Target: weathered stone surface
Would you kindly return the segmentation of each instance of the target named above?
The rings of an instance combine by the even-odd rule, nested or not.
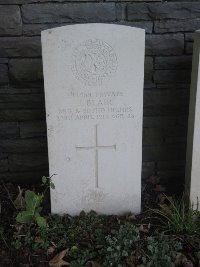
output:
[[[23,108],[32,109],[30,108],[36,109],[43,108],[44,106],[44,98],[43,94],[38,94],[14,95],[10,95],[12,94],[7,95],[1,94],[0,101],[0,109],[4,109],[8,108],[13,109]]]
[[[11,172],[16,171],[27,171],[40,170],[44,170],[48,169],[48,156],[47,154],[37,153],[27,153],[25,154],[15,154],[9,155],[9,168]]]
[[[189,70],[156,70],[154,76],[154,82],[159,83],[182,83],[189,83],[190,81],[190,76],[191,74]]]
[[[186,54],[192,54],[193,52],[193,42],[186,42],[185,46],[185,50]]]
[[[146,90],[144,94],[144,115],[147,116],[168,115],[172,115],[187,114],[188,110],[189,99],[188,98],[189,94],[187,90]]]
[[[12,94],[10,95],[17,94],[28,94],[32,93],[32,90],[36,89],[34,88],[19,88],[7,86],[1,86],[0,89],[0,95],[5,94],[7,95]]]
[[[185,168],[185,161],[183,160],[179,161],[161,161],[157,162],[157,169],[160,170],[183,170],[181,169]]]
[[[187,125],[182,126],[178,125],[179,126],[170,127],[166,127],[165,131],[164,132],[165,137],[186,137],[187,133]]]
[[[183,179],[184,181],[183,177],[185,176],[185,168],[181,169],[183,170],[170,170],[158,171],[158,175],[162,177],[163,177],[164,180],[166,180],[166,184],[167,182],[170,188],[170,185],[173,191],[174,189],[173,193],[174,191],[173,195],[178,194],[178,195],[182,194],[183,191],[184,193]],[[172,185],[174,182],[174,186]]]
[[[8,63],[8,59],[6,58],[0,58],[0,64],[4,63]]]
[[[38,120],[43,120],[45,117],[45,110],[43,109],[31,109],[33,110],[25,109],[20,110],[16,109],[12,109],[10,110],[8,109],[3,109],[5,110],[0,110],[0,121],[13,121],[13,122],[17,121],[21,121]]]
[[[8,158],[6,154],[1,153],[0,156],[0,172],[4,172],[8,171],[8,167],[9,169],[8,164]]]
[[[60,26],[66,25],[66,23],[64,24],[53,24],[49,23],[47,24],[24,24],[23,27],[23,35],[26,36],[39,36],[41,35],[41,31],[48,29],[49,29]]]
[[[153,71],[154,73],[153,66],[153,58],[151,57],[146,57],[145,60],[145,66],[144,70],[145,70],[144,78],[144,82],[150,84],[152,83],[153,79]]]
[[[16,137],[15,138],[19,137],[19,130],[18,123],[16,122],[0,122],[0,138],[12,138]]]
[[[157,3],[153,4],[149,3],[131,4],[130,3],[127,7],[127,16],[128,20],[148,20],[153,19],[157,20],[162,19],[186,19],[199,18],[200,16],[200,3],[198,2],[164,2],[162,3]]]
[[[41,84],[43,81],[42,61],[42,60],[40,59],[13,59],[9,61],[9,76],[13,84],[26,84],[31,82],[33,86],[33,84]]]
[[[155,145],[162,144],[164,140],[163,134],[164,136],[163,130],[158,128],[144,128],[143,131],[143,145]]]
[[[129,2],[162,2],[162,0],[116,0],[116,2],[124,2],[122,1]],[[114,1],[112,0],[104,0],[107,1]]]
[[[190,70],[156,70],[154,74],[154,82],[157,83],[165,84],[166,83],[172,83],[173,85],[177,83],[179,84],[184,83],[190,83],[191,74]]]
[[[172,90],[182,89],[182,90],[184,89],[189,90],[190,86],[190,84],[188,83],[165,83],[163,84],[156,84],[156,87],[159,89],[171,89],[169,90],[174,89]]]
[[[189,41],[193,42],[194,38],[194,33],[185,33],[185,41]]]
[[[116,17],[115,8],[115,3],[77,3],[59,4],[53,3],[51,4],[31,4],[22,6],[22,16],[24,23],[38,23],[71,22],[76,23],[80,22],[82,23],[91,22],[105,22],[115,21]]]
[[[41,42],[39,37],[0,37],[0,57],[26,57],[37,57],[41,56]]]
[[[35,94],[43,94],[44,96],[44,90],[43,85],[39,87],[40,86],[35,87],[31,87],[29,84],[26,86],[20,87],[4,86],[0,87],[0,95],[4,94],[8,95],[12,95],[16,94],[14,95],[25,94],[32,94],[30,93]]]
[[[183,184],[183,178],[185,175],[184,167],[182,170],[181,170],[170,170],[158,171],[157,174],[160,177],[164,180],[168,187],[167,191],[169,191],[169,187],[171,191],[172,189],[172,194],[175,195],[175,194],[177,195],[182,194],[183,190],[184,190],[183,186],[179,186]]]
[[[192,61],[192,57],[190,56],[172,56],[174,57],[169,56],[167,57],[156,57],[155,60],[155,69],[174,69],[174,70],[185,69],[191,70]]]
[[[144,161],[148,161],[159,160],[159,161],[164,160],[184,160],[185,158],[185,154],[186,150],[184,145],[164,145],[160,146],[148,146],[143,148],[143,159]]]
[[[157,37],[147,36],[147,52],[149,56],[158,55],[154,59],[154,64],[152,69],[153,63],[151,57],[147,57],[145,68],[145,88],[151,88],[150,92],[145,93],[145,106],[144,111],[147,116],[144,117],[144,127],[164,129],[165,141],[166,145],[174,146],[176,143],[185,142],[184,136],[180,136],[181,132],[177,129],[178,137],[172,129],[176,129],[175,125],[182,125],[186,130],[188,107],[188,97],[187,92],[189,81],[183,85],[181,76],[177,84],[177,77],[170,76],[176,81],[167,81],[156,85],[160,93],[153,89],[154,85],[151,82],[153,73],[153,69],[164,70],[182,70],[186,69],[190,70],[191,64],[190,56],[193,51],[193,29],[198,28],[200,18],[199,9],[200,2],[184,2],[144,3],[129,3],[126,11],[127,2],[116,3],[115,17],[109,22],[137,27],[144,28],[147,33],[152,33],[153,24],[155,25],[154,32],[159,33],[172,33],[182,31],[175,39],[176,34],[152,34]],[[53,5],[57,2],[69,4],[68,0],[55,0],[53,4],[48,0],[0,0],[0,4],[5,5],[0,7],[0,35],[5,36],[0,38],[0,100],[2,95],[17,95],[17,98],[5,98],[5,103],[0,102],[0,138],[18,138],[15,126],[19,121],[27,123],[20,124],[22,137],[25,138],[35,137],[36,139],[44,134],[40,120],[45,120],[44,104],[39,105],[36,99],[31,104],[31,98],[28,97],[26,102],[24,94],[42,93],[43,88],[36,84],[37,78],[37,69],[25,69],[22,63],[25,57],[32,58],[41,56],[39,37],[37,43],[33,37],[33,42],[25,37],[13,37],[21,34],[21,22],[19,10],[20,8],[17,4],[41,3],[50,2],[46,5]],[[40,36],[41,30],[73,23],[77,19],[86,22],[86,12],[91,13],[90,8],[81,15],[77,3],[73,8],[75,16],[71,15],[66,11],[63,17],[61,13],[55,15],[53,11],[50,15],[47,7],[47,15],[43,14],[42,20],[56,19],[56,22],[43,23],[36,20],[34,25],[32,20],[35,15],[31,15],[31,23],[23,23],[23,36]],[[0,163],[1,174],[0,177],[15,180],[23,179],[25,181],[37,178],[40,180],[44,172],[14,171],[9,174],[6,155]],[[10,72],[13,71],[12,82],[18,86],[18,89],[8,87],[8,70],[7,66],[9,58],[16,58],[10,60],[13,66]],[[155,172],[155,158],[152,162],[148,162],[150,167],[143,168],[143,178]],[[169,168],[164,166],[162,170],[159,170],[160,174],[167,178],[166,173]],[[63,23],[58,20],[67,19],[72,20]],[[185,38],[185,51],[184,48],[182,33]],[[125,21],[127,12],[129,21]],[[13,123],[13,127],[9,126],[10,122]],[[104,21],[103,15],[102,18],[97,19]],[[110,5],[115,5],[114,3],[107,3]],[[189,56],[183,56],[184,52]],[[34,123],[38,126],[34,129]],[[151,135],[147,134],[147,140]],[[36,16],[41,12],[38,10]],[[89,20],[93,19],[91,14]],[[71,0],[70,6],[72,2],[77,0]],[[6,176],[1,172],[6,172]],[[165,77],[166,81],[170,78]],[[17,61],[16,57],[21,59]],[[17,65],[20,67],[17,71]],[[174,162],[169,159],[168,162]],[[169,131],[165,130],[169,127]],[[20,77],[19,81],[16,80]],[[21,94],[22,102],[20,99]]]
[[[170,136],[165,138],[165,143],[168,144],[178,144],[180,143],[185,144],[187,140],[186,136]]]
[[[188,123],[188,116],[179,116],[175,119],[177,120],[177,125],[179,125],[186,126]]]
[[[126,21],[121,21],[117,24],[129,26],[136,27],[144,29],[146,33],[152,33],[153,27],[153,22],[151,21],[134,21],[130,22]]]
[[[0,4],[23,4],[38,3],[42,3],[49,2],[52,0],[0,0]],[[53,2],[57,2],[62,3],[69,2],[68,0],[53,0]],[[81,1],[85,2],[85,0],[71,0],[70,2],[83,2]],[[95,1],[97,0],[87,0],[88,2]]]
[[[188,120],[188,128],[187,143],[186,166],[186,171],[185,184],[186,188],[188,188],[190,196],[190,202],[194,205],[194,209],[199,209],[200,185],[199,174],[200,170],[200,166],[199,162],[200,158],[200,79],[199,75],[200,71],[200,31],[196,31],[195,33],[193,51],[193,59],[191,80],[190,95],[189,115]]]
[[[143,119],[143,127],[148,127],[159,128],[163,128],[168,127],[175,126],[177,122],[176,118],[173,116],[155,116],[155,117],[150,116],[146,117],[146,115]]]
[[[8,83],[9,82],[8,75],[8,66],[5,64],[0,64],[0,85],[3,85]]]
[[[20,125],[20,136],[23,138],[35,137],[39,137],[46,136],[46,122],[44,121],[36,121],[32,122],[21,122]]]
[[[180,33],[178,34],[165,34],[159,35],[161,34],[153,35],[155,34],[150,35],[146,35],[146,55],[179,55],[183,53],[184,49],[184,35]]]
[[[167,20],[155,21],[154,30],[157,33],[173,32],[190,31],[194,31],[200,28],[200,19],[194,19],[190,20]]]
[[[142,165],[142,179],[145,179],[151,175],[154,174],[155,170],[155,162],[143,162]]]
[[[51,192],[51,207],[53,213],[64,213],[68,212],[73,215],[78,214],[82,210],[88,211],[92,209],[98,212],[106,214],[121,214],[128,211],[137,213],[140,209],[140,194],[142,150],[142,117],[144,57],[144,45],[145,33],[143,29],[110,24],[94,24],[90,23],[63,27],[45,31],[42,34],[44,73],[48,135],[48,143],[50,166],[50,175],[56,173],[58,178],[52,179],[57,189]],[[60,194],[65,197],[60,198]],[[123,182],[123,191],[121,186]],[[74,206],[69,204],[73,202]]]
[[[173,90],[175,91],[169,90],[163,90],[165,91],[157,90],[145,90],[144,95],[144,104],[145,106],[157,104],[164,104],[169,105],[167,104],[176,105],[179,103],[183,103],[184,104],[188,103],[188,98],[189,92],[185,90]]]
[[[20,10],[19,6],[10,6],[4,5],[6,6],[0,6],[0,36],[12,36],[21,35],[22,31],[22,24]]]
[[[123,24],[123,22],[127,21],[126,20],[126,5],[127,4],[123,3],[119,2],[121,3],[116,3],[116,21],[122,21],[122,26]]]
[[[6,140],[1,139],[0,142],[0,147],[1,151],[5,153],[9,152],[10,153],[14,153],[14,152],[18,153],[25,152],[23,153],[40,152],[46,152],[47,150],[47,145],[46,138],[40,138],[34,139],[28,138],[30,139],[8,139],[10,140],[4,139]]]
[[[0,174],[0,178],[4,180],[5,181],[11,182],[19,184],[25,184],[29,183],[30,184],[34,184],[37,182],[41,183],[41,180],[42,176],[49,176],[48,169],[44,170],[39,170],[35,169],[35,170],[30,172],[26,171],[14,172],[8,172],[2,173]]]
[[[184,143],[184,144],[186,143],[187,133],[187,124],[183,125],[185,126],[176,126],[172,128],[166,128],[165,131],[165,141],[166,145],[168,143],[172,144],[172,143],[176,144],[180,143]]]

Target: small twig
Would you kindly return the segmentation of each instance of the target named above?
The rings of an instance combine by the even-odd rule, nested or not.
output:
[[[8,245],[8,244],[3,236],[3,234],[0,230],[0,236],[2,240],[8,249],[10,249]]]
[[[8,197],[8,198],[11,202],[14,208],[17,210],[17,209],[12,199],[8,190],[3,181],[1,181],[2,184],[7,193]]]
[[[47,190],[51,188],[51,184],[52,182],[51,181],[53,176],[57,175],[58,174],[54,174],[49,177],[47,177],[49,180],[49,184],[48,185],[44,185],[45,187],[43,194],[44,198],[45,197]]]

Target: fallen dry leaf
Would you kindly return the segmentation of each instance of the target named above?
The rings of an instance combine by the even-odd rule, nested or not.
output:
[[[144,233],[148,233],[150,228],[150,224],[144,226],[142,223],[139,228],[139,231]]]
[[[176,266],[191,267],[193,267],[193,263],[189,260],[187,258],[183,253],[179,252],[178,252],[176,256],[176,258],[175,262]]]
[[[23,189],[20,188],[20,186],[18,186],[19,193],[18,193],[17,197],[14,202],[14,204],[17,210],[20,210],[24,208],[24,198],[22,194],[23,194]]]
[[[85,265],[85,267],[100,267],[102,266],[97,263],[98,262],[92,261],[88,261]]]
[[[35,243],[38,243],[43,244],[44,242],[44,241],[41,237],[37,236],[36,236],[34,240]]]
[[[178,266],[182,265],[182,261],[185,257],[186,259],[185,255],[180,252],[179,251],[176,255],[175,265],[176,264]]]
[[[47,254],[49,255],[54,253],[55,249],[55,247],[51,246],[49,246],[47,250]]]
[[[128,265],[128,266],[133,267],[134,267],[138,266],[138,262],[141,256],[139,252],[137,250],[133,250],[135,251],[132,251],[130,255],[127,259],[126,261]]]
[[[191,261],[187,259],[187,260],[183,262],[183,267],[193,267],[194,266],[192,262]]]
[[[136,217],[134,213],[133,213],[128,216],[127,217],[128,220],[132,221],[136,220]]]
[[[55,250],[57,246],[56,245],[54,242],[51,242],[51,245],[48,247],[47,252],[48,256],[49,255],[53,253],[54,253]]]
[[[66,249],[57,254],[54,258],[49,261],[49,266],[51,267],[55,267],[68,266],[71,264],[63,260],[63,258],[66,254],[68,251],[68,249]]]
[[[23,232],[24,234],[24,225],[22,224],[17,224],[14,226],[18,232],[18,233],[20,236]]]

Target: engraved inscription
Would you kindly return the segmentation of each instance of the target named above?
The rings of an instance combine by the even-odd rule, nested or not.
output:
[[[74,49],[72,57],[72,70],[76,78],[82,82],[86,85],[92,86],[93,85],[97,85],[101,86],[104,80],[109,79],[114,72],[116,71],[118,63],[116,54],[114,50],[110,45],[103,41],[98,39],[88,40],[84,42],[86,43],[81,44]]]
[[[99,187],[98,174],[98,153],[99,149],[114,149],[116,152],[116,144],[108,146],[104,145],[99,145],[98,142],[98,125],[95,125],[94,134],[95,134],[94,138],[95,136],[95,142],[94,146],[88,146],[84,147],[80,146],[75,148],[78,150],[94,150],[95,152],[95,185],[97,189]]]
[[[124,102],[125,93],[121,91],[112,91],[94,92],[90,91],[82,92],[84,91],[77,92],[71,91],[66,94],[66,106],[60,107],[57,114],[57,119],[60,120],[76,121],[79,120],[105,120],[112,119],[116,120],[120,119],[135,119],[134,112],[134,106],[122,103]],[[76,102],[76,106],[72,104]]]

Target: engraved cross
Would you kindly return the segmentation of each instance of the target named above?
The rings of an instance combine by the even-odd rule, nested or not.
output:
[[[77,150],[94,150],[95,152],[95,184],[97,189],[99,187],[98,174],[98,154],[99,150],[104,149],[114,149],[116,152],[116,144],[112,145],[107,145],[109,146],[103,145],[99,145],[98,142],[98,125],[96,125],[94,126],[95,130],[94,132],[95,134],[95,144],[94,146],[76,147]]]

